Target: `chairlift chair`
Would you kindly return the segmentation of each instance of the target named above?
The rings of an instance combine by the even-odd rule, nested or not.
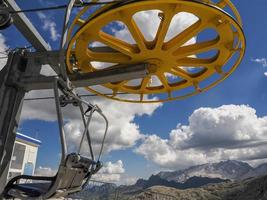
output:
[[[102,153],[105,139],[108,127],[108,123],[107,119],[98,106],[89,103],[83,100],[66,87],[65,82],[57,78],[55,80],[54,92],[60,135],[62,153],[62,157],[57,174],[53,177],[20,175],[11,179],[6,186],[4,193],[4,198],[16,198],[28,200],[33,199],[43,199],[63,197],[73,193],[81,191],[87,184],[92,175],[98,172],[101,168],[103,164],[99,161]],[[73,153],[67,154],[67,147],[63,123],[63,117],[61,108],[69,104],[72,104],[79,107],[81,112],[84,126],[84,130],[78,151]],[[100,152],[96,161],[95,159],[91,142],[90,134],[88,129],[93,115],[96,111],[98,113],[104,118],[106,125],[104,136]],[[86,136],[90,150],[91,158],[82,155],[81,152],[82,144]],[[84,112],[83,105],[85,105],[89,108]],[[30,182],[20,183],[21,180],[26,180]],[[59,88],[63,95],[59,96]]]

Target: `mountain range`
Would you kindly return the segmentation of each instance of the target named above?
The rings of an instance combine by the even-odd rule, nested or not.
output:
[[[150,200],[154,199],[167,200],[165,199],[172,200],[267,200],[267,176],[262,176],[254,178],[250,178],[240,181],[233,181],[235,182],[230,181],[222,183],[216,184],[209,184],[204,186],[200,188],[194,188],[183,190],[173,188],[169,187],[159,186],[155,186],[147,189],[136,195],[127,198],[127,200]]]
[[[117,186],[114,184],[105,184],[98,186],[90,186],[80,193],[70,196],[74,199],[88,199],[92,198],[103,199],[113,199],[118,196],[122,199],[137,195],[141,193],[154,186],[163,186],[169,188],[184,190],[186,189],[199,188],[211,184],[215,184],[231,182],[235,181],[236,182],[253,177],[257,177],[262,176],[267,174],[267,163],[254,168],[247,163],[233,160],[229,160],[216,163],[210,163],[201,165],[193,166],[184,170],[170,171],[161,172],[155,175],[150,176],[148,180],[140,179],[133,185],[125,186]]]
[[[177,182],[182,183],[186,181],[190,178],[195,176],[196,177],[203,177],[214,178],[227,179],[235,181],[238,180],[242,180],[251,177],[255,177],[267,174],[267,163],[266,163],[254,168],[247,163],[238,161],[230,160],[226,161],[224,161],[217,163],[210,163],[201,165],[193,166],[184,170],[181,170],[169,172],[160,172],[160,173],[156,175],[162,178],[169,181],[173,181]]]

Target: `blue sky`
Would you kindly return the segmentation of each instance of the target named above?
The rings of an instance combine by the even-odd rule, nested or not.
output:
[[[168,135],[172,132],[186,131],[190,127],[189,118],[192,114],[191,120],[193,124],[195,118],[203,116],[207,113],[214,115],[218,115],[220,120],[221,113],[229,111],[229,115],[235,119],[235,114],[237,113],[247,119],[241,122],[237,121],[237,125],[240,126],[252,119],[259,123],[258,128],[266,131],[267,123],[261,121],[266,120],[267,112],[267,91],[266,87],[267,83],[267,78],[264,74],[267,70],[266,64],[267,54],[267,14],[266,10],[267,4],[266,0],[254,0],[253,3],[249,0],[233,0],[233,2],[239,10],[243,20],[244,30],[247,40],[247,48],[245,56],[242,62],[235,72],[225,81],[209,91],[187,99],[165,103],[161,106],[150,107],[145,105],[135,105],[134,109],[139,110],[129,115],[128,123],[136,125],[140,135],[145,138],[135,139],[134,144],[123,146],[118,150],[114,150],[104,156],[104,162],[111,162],[109,166],[114,166],[118,164],[118,160],[122,160],[124,169],[122,177],[147,177],[154,173],[163,169],[173,169],[183,167],[179,162],[179,157],[174,161],[170,159],[165,162],[161,162],[156,158],[159,154],[165,158],[174,154],[178,157],[178,150],[170,147],[174,139]],[[57,129],[57,125],[54,121],[35,119],[25,119],[20,125],[19,131],[30,136],[36,137],[42,141],[36,166],[49,167],[56,169],[60,155],[59,143]],[[33,23],[52,47],[53,49],[57,49],[59,45],[59,36],[62,24],[63,12],[59,11],[47,11],[44,18],[35,13],[28,14],[28,16]],[[17,30],[13,25],[11,27],[1,32],[6,41],[5,44],[11,48],[28,46],[29,44]],[[23,8],[39,7],[64,4],[66,1],[61,1],[29,0],[27,1],[17,0],[17,3]],[[162,145],[162,149],[170,148],[165,156],[164,152],[156,155],[149,154],[149,145],[156,141],[158,146]],[[257,138],[264,138],[262,135],[267,132],[262,133],[257,129],[255,133],[261,135]],[[235,105],[235,107],[223,107],[223,109],[215,110],[224,105]],[[100,104],[113,106],[112,102],[108,101]],[[201,110],[194,115],[193,113],[200,108],[210,108]],[[256,110],[256,119],[251,110]],[[184,128],[177,127],[178,124],[185,126]],[[94,102],[100,101],[101,98],[96,98]],[[236,156],[239,158],[248,161],[246,158]],[[142,113],[142,109],[150,110]],[[219,156],[218,159],[229,158]],[[220,146],[224,151],[227,147]],[[209,156],[216,155],[209,152]],[[256,163],[261,163],[258,159]],[[247,105],[242,107],[239,105]],[[30,105],[26,108],[30,109]]]

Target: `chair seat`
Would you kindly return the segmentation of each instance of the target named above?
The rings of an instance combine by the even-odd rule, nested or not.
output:
[[[93,165],[101,166],[97,163],[96,163],[90,159],[86,158],[74,153],[68,155],[65,161],[59,167],[57,175],[53,177],[32,176],[24,175],[17,176],[10,180],[5,189],[5,193],[7,197],[20,198],[25,200],[31,197],[35,198],[38,197],[50,198],[57,195],[58,191],[63,196],[72,193],[80,191],[88,178],[90,173],[91,166]],[[34,183],[18,183],[22,180],[27,180],[34,181]]]
[[[23,194],[24,193],[31,197],[37,197],[43,194],[47,193],[51,185],[52,184],[48,182],[44,182],[42,183],[36,183],[18,184],[14,185],[11,190],[14,192]]]

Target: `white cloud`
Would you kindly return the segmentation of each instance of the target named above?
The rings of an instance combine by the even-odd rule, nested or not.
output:
[[[135,184],[140,177],[136,178],[138,177],[133,177],[125,175],[125,177],[124,175],[121,181],[121,185],[131,185]]]
[[[50,35],[50,39],[52,39],[52,41],[56,41],[60,39],[61,35],[59,34],[57,30],[57,26],[55,22],[54,22],[50,16],[48,16],[41,12],[38,12],[37,14],[40,19],[41,20],[43,24],[42,28],[44,29],[42,30],[49,31]]]
[[[124,167],[123,166],[123,162],[120,160],[115,163],[111,163],[111,162],[106,163],[104,167],[100,170],[98,174],[94,175],[92,178],[99,181],[114,183],[115,182],[119,182],[121,178],[121,176],[125,171]]]
[[[115,162],[117,163],[107,162],[103,168],[102,168],[100,173],[103,174],[121,174],[125,173],[125,169],[124,168],[123,163],[120,159],[119,161]]]
[[[133,121],[137,116],[152,115],[162,104],[154,104],[148,105],[136,104],[122,103],[108,100],[104,98],[94,98],[89,100],[95,104],[99,105],[99,106],[107,117],[109,121],[109,129],[106,141],[105,152],[109,152],[113,150],[125,149],[134,146],[139,139],[142,138],[142,134],[139,129],[139,126]],[[44,101],[25,101],[22,112],[22,121],[29,120],[35,120],[56,121],[56,114],[54,100],[46,100]],[[63,109],[66,117],[66,121],[65,128],[69,145],[71,149],[78,147],[83,129],[82,122],[80,116],[78,107],[69,106]],[[95,117],[91,124],[90,129],[96,154],[97,154],[103,137],[104,129],[104,121],[99,117]],[[43,91],[33,91],[28,94],[26,98],[54,96],[52,91],[45,90]]]
[[[57,75],[55,71],[49,66],[51,65],[43,65],[41,69],[40,75],[41,74],[45,76],[56,76]]]
[[[158,10],[147,10],[149,11],[144,11],[136,13],[133,17],[144,36],[146,40],[150,41],[154,41],[159,26],[161,21],[159,15],[162,12]],[[198,18],[194,15],[189,13],[183,12],[176,15],[175,15],[169,27],[169,29],[166,36],[165,41],[168,41],[180,33],[191,25],[197,22]],[[122,28],[122,29],[118,31],[114,30],[115,36],[120,39],[121,39],[130,43],[135,43],[129,31],[124,24],[120,23],[117,24]],[[191,44],[196,42],[195,38],[191,38],[187,43],[187,44]]]
[[[262,65],[264,68],[267,67],[267,58],[257,58],[255,59],[251,59],[251,61]],[[264,76],[267,76],[267,72],[266,73],[265,71]]]
[[[51,177],[56,175],[57,171],[49,167],[45,167],[39,166],[39,167],[35,169],[35,175],[38,176],[44,176]]]
[[[251,59],[252,62],[255,62],[260,64],[264,67],[267,67],[267,59],[265,58],[257,58],[255,59]]]
[[[6,42],[5,38],[0,32],[0,52],[5,52],[8,48]],[[1,58],[2,57],[6,57],[6,55],[1,53],[0,53],[0,70],[2,70],[2,69],[5,65],[7,61],[7,59],[3,58]]]
[[[104,99],[100,98],[94,101],[94,103],[97,103],[105,113],[109,121],[109,129],[108,134],[106,140],[104,152],[109,152],[113,150],[116,150],[128,148],[134,146],[138,140],[142,138],[142,133],[140,133],[139,126],[134,122],[135,116],[151,115],[162,104],[143,105],[133,104],[114,102]],[[98,154],[102,140],[104,131],[104,121],[100,117],[96,117],[92,120],[92,124],[90,127],[90,131],[94,147],[94,151]],[[83,130],[81,122],[82,121],[72,120],[65,125],[67,136],[68,142],[74,146],[72,147],[78,146],[79,140],[76,139],[81,137]]]
[[[128,185],[134,184],[136,182],[137,178],[128,176],[125,173],[125,171],[123,163],[121,160],[118,160],[118,161],[114,163],[110,162],[105,163],[103,168],[99,171],[99,173],[93,176],[92,179],[95,180],[110,183],[115,183],[121,185],[121,184]]]
[[[195,111],[189,118],[189,125],[187,126],[178,125],[176,129],[172,130],[167,140],[162,139],[156,135],[148,136],[140,146],[135,151],[150,160],[162,167],[176,169],[209,162],[216,162],[220,160],[235,159],[235,160],[252,161],[266,158],[267,152],[265,146],[267,143],[267,117],[257,117],[255,109],[248,106],[242,105],[227,105],[217,108],[201,108]]]

